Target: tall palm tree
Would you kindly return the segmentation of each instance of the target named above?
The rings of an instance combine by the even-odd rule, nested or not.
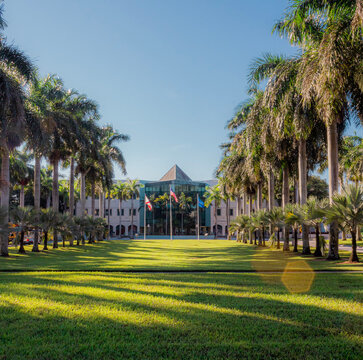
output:
[[[215,227],[214,236],[215,240],[217,237],[218,229],[217,210],[220,205],[222,200],[222,196],[218,185],[212,186],[214,187],[207,186],[204,194],[205,202],[205,206],[208,207],[212,205],[213,202],[214,208]]]
[[[127,198],[132,200],[131,201],[131,236],[129,237],[133,238],[134,234],[134,201],[135,197],[137,199],[140,195],[140,188],[144,186],[136,179],[134,180],[128,179],[126,185],[126,190]]]
[[[121,238],[122,218],[122,201],[126,199],[127,197],[127,184],[124,182],[118,181],[117,183],[113,185],[112,193],[113,197],[119,200],[119,234]]]
[[[179,207],[181,211],[181,226],[182,234],[184,234],[184,215],[190,208],[190,206],[192,202],[192,197],[188,196],[186,196],[184,192],[181,192],[180,196],[179,197]]]
[[[169,197],[168,193],[163,193],[165,194],[158,196],[155,200],[156,203],[161,205],[160,206],[165,208],[165,235],[167,235],[168,221],[168,213],[167,209],[169,202]]]
[[[338,192],[339,178],[338,147],[338,125],[347,121],[350,113],[356,114],[363,123],[363,102],[362,89],[359,83],[363,58],[362,27],[362,15],[360,2],[356,1],[323,0],[319,1],[294,0],[288,12],[286,12],[284,18],[276,24],[274,30],[282,35],[286,35],[294,45],[300,45],[303,50],[302,63],[298,73],[303,103],[311,103],[315,102],[318,113],[326,125],[329,178],[329,199],[332,204],[334,193]],[[338,224],[334,221],[330,226],[330,235],[328,259],[339,259],[338,242]]]
[[[1,197],[1,205],[6,213],[9,214],[9,157],[12,150],[21,144],[24,136],[23,130],[25,121],[24,92],[22,85],[23,78],[29,80],[33,70],[30,62],[25,55],[14,47],[6,44],[2,37],[0,40],[0,104],[0,139],[1,161],[0,187]],[[0,253],[3,256],[8,256],[8,240],[6,236],[1,236]],[[4,29],[4,23],[2,19],[2,6],[0,9],[0,29]]]

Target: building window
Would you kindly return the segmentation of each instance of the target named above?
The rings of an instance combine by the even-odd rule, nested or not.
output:
[[[217,216],[221,216],[221,209],[217,209]]]
[[[117,209],[117,216],[120,216],[120,211],[121,210]]]
[[[137,215],[136,214],[136,209],[133,209],[133,216]],[[131,209],[129,209],[129,216],[131,216]]]
[[[108,209],[106,209],[105,212],[105,216],[108,216]],[[110,209],[110,216],[112,216],[112,209]]]
[[[124,216],[124,209],[121,209],[121,216]]]
[[[95,215],[98,216],[99,216],[99,209],[95,209]]]
[[[230,209],[230,216],[233,216],[233,209]]]
[[[87,215],[88,213],[88,209],[86,207],[85,211]]]

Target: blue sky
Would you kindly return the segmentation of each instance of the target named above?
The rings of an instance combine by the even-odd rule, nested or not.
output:
[[[211,178],[221,156],[219,145],[226,140],[225,122],[232,117],[237,105],[246,98],[246,78],[251,61],[265,52],[292,54],[296,51],[283,39],[271,34],[272,25],[280,17],[287,5],[287,0],[262,0],[258,1],[240,0],[108,0],[64,0],[60,1],[38,0],[7,0],[5,4],[5,18],[8,22],[7,37],[27,53],[39,68],[42,75],[57,73],[64,81],[67,87],[77,89],[99,103],[103,123],[109,123],[122,132],[130,135],[131,141],[121,145],[127,161],[128,177],[143,179],[159,179],[175,162],[193,179],[198,180]],[[122,176],[116,171],[117,178]]]

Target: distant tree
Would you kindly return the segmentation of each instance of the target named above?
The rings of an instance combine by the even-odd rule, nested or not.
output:
[[[308,180],[307,187],[307,191],[308,197],[313,196],[317,198],[318,200],[322,200],[328,197],[329,193],[328,186],[327,182],[323,179],[317,176],[310,176]]]

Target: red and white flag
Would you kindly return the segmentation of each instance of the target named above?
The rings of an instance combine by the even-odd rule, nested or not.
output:
[[[171,187],[170,189],[170,196],[174,198],[175,202],[179,203],[178,202],[178,199],[176,195],[172,189]]]
[[[145,196],[145,203],[148,208],[148,210],[152,211],[150,210],[152,210],[152,205],[150,201],[146,195]]]

